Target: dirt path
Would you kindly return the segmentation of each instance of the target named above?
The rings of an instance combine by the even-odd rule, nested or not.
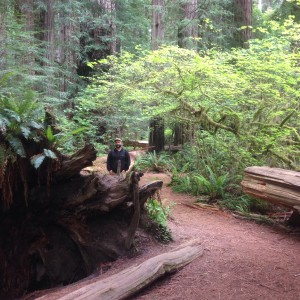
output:
[[[165,299],[206,300],[217,299],[277,299],[300,300],[300,240],[299,235],[288,234],[270,227],[234,218],[231,214],[220,211],[205,209],[195,209],[185,205],[194,203],[196,198],[172,192],[170,188],[164,185],[162,193],[162,200],[177,202],[172,211],[172,220],[168,222],[175,241],[165,248],[171,247],[191,238],[200,238],[203,242],[205,249],[204,255],[193,262],[175,274],[160,281],[140,293],[131,299],[142,299],[146,300]],[[165,174],[145,174],[143,182],[160,179],[167,183],[169,179]]]

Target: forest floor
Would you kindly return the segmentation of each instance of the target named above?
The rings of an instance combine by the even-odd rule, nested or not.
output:
[[[173,192],[168,185],[170,178],[167,174],[146,173],[141,179],[141,184],[161,179],[164,183],[161,193],[162,200],[165,204],[176,203],[171,209],[168,225],[172,233],[173,241],[168,244],[161,244],[142,232],[138,232],[136,244],[136,252],[129,256],[121,258],[109,265],[109,271],[104,270],[108,266],[100,265],[98,272],[89,278],[57,290],[44,299],[55,299],[91,282],[113,275],[130,266],[140,263],[153,256],[169,251],[185,241],[196,238],[200,239],[204,248],[204,254],[174,274],[166,276],[152,284],[130,299],[151,300],[161,299],[174,300],[205,300],[220,299],[224,300],[235,299],[277,299],[300,300],[300,236],[299,232],[265,224],[259,224],[237,218],[230,212],[226,212],[212,206],[203,207],[194,205],[196,198],[188,195]]]

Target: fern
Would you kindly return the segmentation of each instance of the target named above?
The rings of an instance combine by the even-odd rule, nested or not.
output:
[[[155,150],[153,153],[149,153],[144,156],[140,156],[137,160],[135,166],[140,169],[142,170],[149,171],[151,170],[157,172],[162,172],[171,170],[173,166],[171,159],[168,154],[162,153],[158,155]]]
[[[24,158],[26,157],[26,153],[22,143],[20,139],[16,137],[9,135],[7,138],[7,140],[9,144],[16,154]]]
[[[47,138],[50,143],[55,141],[55,135],[53,133],[51,126],[48,126],[46,130],[46,136]]]
[[[56,155],[52,150],[48,149],[44,149],[43,152],[46,157],[53,159],[57,159],[57,156]]]
[[[29,127],[24,126],[20,126],[20,129],[23,136],[27,139],[28,139],[31,133],[31,131]]]
[[[228,176],[227,174],[219,176],[216,175],[209,166],[206,166],[209,175],[208,179],[202,175],[194,175],[193,179],[196,185],[194,189],[194,194],[197,195],[204,194],[208,195],[210,200],[213,200],[219,198],[224,198],[225,194],[225,187],[228,181]]]
[[[41,165],[45,159],[46,157],[46,156],[42,154],[37,154],[39,155],[36,155],[32,157],[31,158],[30,160],[32,165],[33,165],[35,169],[38,169]]]

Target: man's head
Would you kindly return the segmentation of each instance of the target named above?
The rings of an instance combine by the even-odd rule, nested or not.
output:
[[[117,148],[121,148],[122,146],[122,140],[119,138],[115,138],[115,142],[114,140],[115,144],[116,149]]]

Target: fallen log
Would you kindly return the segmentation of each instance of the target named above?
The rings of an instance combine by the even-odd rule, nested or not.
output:
[[[255,166],[246,168],[244,178],[241,184],[244,192],[255,197],[271,202],[275,204],[284,206],[290,208],[292,208],[296,206],[300,206],[300,173],[295,171],[288,170],[276,168],[264,167],[257,167]]]
[[[133,295],[163,275],[175,272],[195,259],[203,254],[204,249],[199,240],[192,240],[169,252],[151,258],[136,266],[133,266],[122,271],[105,279],[88,284],[66,295],[61,296],[61,292],[50,294],[37,298],[36,300],[80,300],[87,299],[91,300],[95,299],[108,300],[114,300],[125,299]]]
[[[277,168],[253,166],[246,168],[243,180],[241,183],[244,192],[249,195],[272,203],[278,205],[294,210],[297,215],[299,214],[300,210],[300,172],[299,172]],[[295,218],[295,215],[292,216]]]

